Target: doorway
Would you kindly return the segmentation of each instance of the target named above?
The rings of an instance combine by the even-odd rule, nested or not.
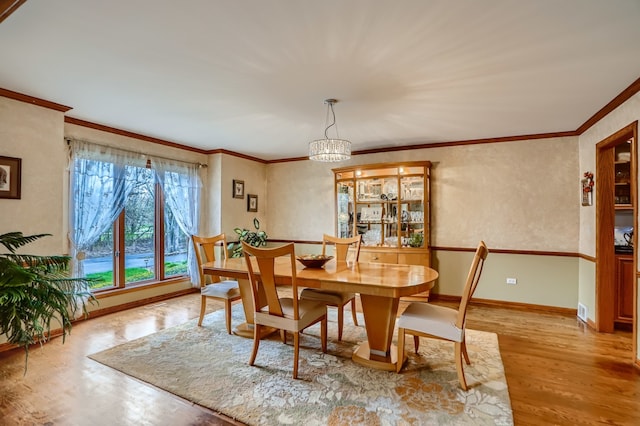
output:
[[[596,304],[596,330],[600,332],[612,332],[626,321],[633,327],[634,359],[636,354],[637,312],[637,255],[636,251],[637,243],[637,202],[637,121],[610,136],[596,145]],[[620,282],[627,283],[632,295],[624,294]],[[621,307],[625,307],[629,318],[621,320]],[[625,247],[625,252],[619,251]]]

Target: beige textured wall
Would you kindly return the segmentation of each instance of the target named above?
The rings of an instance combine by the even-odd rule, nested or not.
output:
[[[208,186],[205,191],[207,194],[207,203],[204,212],[206,212],[201,219],[204,224],[201,230],[201,235],[216,235],[222,232],[222,217],[220,213],[222,210],[221,200],[222,188],[222,174],[221,176],[223,154],[211,154],[208,160],[207,178]]]
[[[260,230],[264,230],[270,235],[268,219],[268,206],[266,168],[265,164],[221,153],[220,181],[221,185],[221,192],[212,195],[219,198],[220,211],[209,212],[209,220],[214,219],[216,215],[220,215],[220,229],[226,234],[228,242],[238,240],[233,228],[246,228],[254,232],[253,219],[257,218],[260,222]],[[244,181],[244,199],[233,198],[232,188],[234,179]],[[258,212],[247,212],[247,194],[258,194]]]
[[[21,199],[0,199],[0,234],[16,231],[20,231],[27,235],[47,233],[53,235],[41,239],[20,250],[21,253],[48,255],[64,254],[66,247],[66,236],[63,225],[64,212],[63,195],[65,191],[65,177],[64,166],[66,159],[66,153],[63,130],[63,113],[6,98],[0,96],[0,155],[22,159],[21,188]],[[0,334],[0,344],[7,341],[6,336]]]
[[[269,201],[267,211],[267,215],[269,219],[269,238],[301,240],[320,241],[323,233],[334,234],[334,192],[333,187],[334,177],[330,167],[337,167],[335,163],[320,163],[309,161],[297,161],[291,162],[271,164],[267,166],[267,174]]]
[[[63,113],[6,98],[0,96],[0,155],[22,159],[21,199],[0,199],[0,209],[2,216],[0,223],[0,233],[20,231],[27,235],[31,234],[50,233],[53,237],[47,237],[26,247],[24,252],[39,254],[63,254],[66,249],[66,237],[63,226],[63,214],[65,210],[63,194],[66,190],[65,183],[66,145],[64,141]]]
[[[475,248],[481,238],[490,248],[568,252],[577,253],[579,234],[578,214],[580,198],[578,174],[578,141],[575,137],[473,145],[354,156],[350,162],[338,166],[399,161],[432,160],[432,246]],[[269,221],[271,238],[318,241],[323,233],[334,233],[333,164],[299,161],[268,165]],[[578,296],[578,261],[574,257],[491,254],[477,297],[543,305],[576,308]],[[435,291],[442,294],[460,295],[459,285],[465,281],[472,253],[439,251],[434,254],[434,265],[442,274]],[[505,282],[507,277],[518,278],[518,285],[508,287]]]
[[[363,164],[393,161],[428,160],[433,161],[432,178],[432,246],[475,247],[481,238],[491,247],[509,249],[576,252],[579,232],[578,221],[579,195],[577,138],[555,138],[539,140],[426,149],[354,156],[350,164]],[[276,238],[306,240],[319,240],[323,232],[334,233],[333,174],[331,170],[335,165],[305,161],[272,164],[268,165],[270,236]],[[350,163],[340,163],[341,167]]]

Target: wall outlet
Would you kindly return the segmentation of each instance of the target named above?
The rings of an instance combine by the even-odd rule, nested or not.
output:
[[[512,285],[516,285],[517,283],[517,279],[515,278],[506,278],[506,284]]]

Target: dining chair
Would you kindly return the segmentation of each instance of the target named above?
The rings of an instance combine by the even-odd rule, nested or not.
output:
[[[475,253],[469,272],[458,309],[445,307],[423,302],[414,302],[410,303],[398,320],[397,365],[397,373],[402,369],[404,357],[405,334],[410,334],[414,336],[414,344],[415,352],[418,353],[419,345],[419,337],[437,338],[454,342],[456,367],[458,377],[462,390],[468,390],[464,374],[462,358],[470,365],[465,340],[465,328],[467,308],[479,281],[485,260],[488,254],[488,249],[484,242],[480,241]]]
[[[254,343],[249,365],[254,365],[258,350],[262,326],[279,329],[282,340],[286,345],[286,331],[292,332],[294,337],[294,353],[293,378],[297,380],[298,370],[300,331],[319,322],[321,323],[321,344],[323,353],[327,352],[327,326],[326,305],[321,302],[302,299],[298,297],[294,243],[290,243],[274,248],[259,248],[246,244],[243,240],[242,244],[250,281],[254,311]],[[276,288],[275,269],[276,259],[282,257],[289,257],[290,261],[286,267],[290,269],[291,275],[292,297],[280,297]],[[259,306],[260,294],[264,294],[267,305],[263,307]]]
[[[225,313],[226,327],[228,334],[231,334],[231,308],[232,302],[242,299],[237,281],[233,280],[222,280],[219,276],[205,275],[202,267],[203,263],[215,261],[215,256],[216,246],[220,244],[225,260],[228,256],[228,252],[226,238],[224,233],[211,237],[207,237],[192,235],[192,239],[198,265],[200,277],[201,295],[201,306],[198,326],[201,326],[206,310],[206,304],[207,298],[222,300],[225,304]],[[211,282],[207,283],[207,276]]]
[[[324,302],[328,306],[336,307],[338,311],[338,341],[342,340],[344,316],[344,306],[351,301],[351,311],[354,324],[358,326],[356,311],[356,293],[307,288],[302,291],[300,298]],[[349,253],[349,249],[353,247],[354,254],[353,259],[356,263],[358,261],[361,242],[361,235],[350,238],[339,238],[323,234],[322,254],[326,256],[326,246],[329,244],[335,247],[336,260],[341,261],[346,261]]]

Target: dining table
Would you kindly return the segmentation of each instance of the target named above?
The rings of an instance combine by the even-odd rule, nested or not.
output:
[[[400,298],[417,294],[431,289],[438,277],[437,271],[422,265],[395,264],[343,261],[333,259],[320,268],[308,268],[296,261],[296,280],[298,287],[306,287],[345,292],[358,293],[361,300],[367,339],[356,347],[352,356],[353,361],[372,368],[389,371],[396,371],[397,351],[392,342]],[[204,273],[238,280],[246,321],[234,328],[234,334],[253,338],[253,303],[246,262],[245,258],[228,258],[202,264]],[[275,266],[276,284],[290,285],[292,277],[289,258],[277,258]],[[266,306],[266,298],[263,294],[258,300],[259,308]]]

